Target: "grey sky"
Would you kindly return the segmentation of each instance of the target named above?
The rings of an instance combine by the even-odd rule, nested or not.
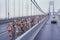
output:
[[[20,15],[19,12],[19,0],[15,0],[15,16],[14,15],[14,0],[9,0],[9,6],[10,19],[12,17],[16,17],[20,16],[24,15],[22,16],[28,16],[26,15],[30,16],[31,14],[31,1],[29,0],[23,0],[23,6],[22,4],[22,0],[20,0]],[[4,18],[9,17],[5,14],[8,12],[8,9],[7,10],[6,12],[6,8],[8,8],[6,5],[6,2],[8,6],[8,1],[7,3],[6,1],[7,0],[0,0],[0,18]],[[36,1],[42,9],[43,11],[47,13],[48,11],[49,5],[49,1],[51,0],[36,0]],[[32,12],[33,14],[31,15],[34,15],[43,14],[37,10],[39,9],[35,9],[37,8],[32,4],[33,7],[32,8],[33,11]],[[59,11],[57,10],[60,9],[60,4],[59,6],[60,0],[54,0],[55,7],[55,11]],[[23,7],[23,12],[22,9],[22,5]],[[28,1],[28,2],[27,3],[27,1]],[[27,13],[27,11],[28,11],[28,12]],[[22,13],[23,13],[23,14],[22,15]]]

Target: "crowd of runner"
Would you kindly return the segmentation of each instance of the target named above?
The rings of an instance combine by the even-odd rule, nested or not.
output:
[[[38,17],[33,18],[35,17],[28,18],[24,18],[20,19],[19,18],[15,19],[11,22],[8,23],[8,34],[11,40],[16,40],[14,39],[21,35],[32,27],[42,19],[45,17],[43,16],[36,16]]]

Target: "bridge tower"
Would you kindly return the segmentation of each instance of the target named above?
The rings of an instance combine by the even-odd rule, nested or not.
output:
[[[54,1],[50,1],[49,4],[49,13],[50,15],[54,15],[55,11],[54,13]]]

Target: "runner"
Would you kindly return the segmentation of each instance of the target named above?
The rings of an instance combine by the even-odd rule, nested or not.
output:
[[[19,31],[17,25],[17,21],[19,20],[15,19],[14,22],[15,25],[14,26],[16,30],[15,31],[15,37],[17,38],[18,37],[18,33]]]
[[[12,22],[9,22],[8,25],[8,34],[10,38],[11,40],[12,38],[12,31],[13,33],[12,26]]]
[[[30,20],[31,26],[32,28],[35,24],[34,23],[34,18],[31,18]]]
[[[17,22],[18,34],[19,35],[21,35],[21,30],[22,24],[20,18]]]
[[[30,29],[31,27],[30,17],[28,21],[29,27]]]
[[[16,36],[17,38],[20,34],[21,36],[21,23],[20,19],[16,19],[15,22],[16,34],[15,32]]]
[[[24,19],[22,24],[25,32],[26,30],[27,32],[28,25],[27,21],[28,20]]]

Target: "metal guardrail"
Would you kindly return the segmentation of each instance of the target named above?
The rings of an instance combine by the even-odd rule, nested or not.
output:
[[[30,16],[26,16],[24,17],[19,17],[7,19],[0,19],[0,25],[3,24],[13,21],[14,19],[21,18],[30,18]],[[34,15],[36,16],[31,16],[33,17],[38,16],[40,15]]]
[[[16,39],[14,40],[33,40],[36,36],[38,33],[42,28],[46,22],[48,18],[49,17],[47,17],[43,19],[37,24],[27,31]]]

